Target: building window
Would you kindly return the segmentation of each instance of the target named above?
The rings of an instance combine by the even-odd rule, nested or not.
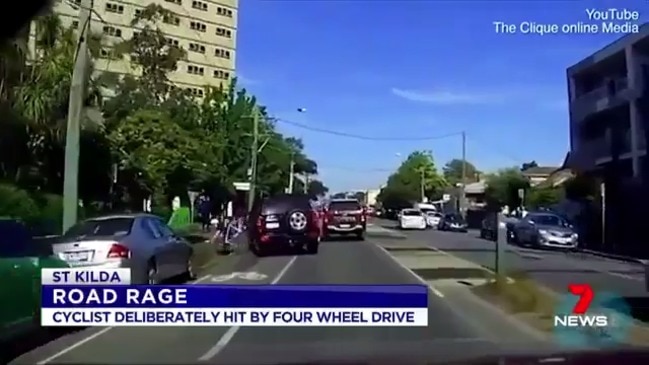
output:
[[[171,16],[166,16],[162,19],[164,23],[172,25],[177,26],[180,24],[180,18],[176,17],[177,16],[169,15]]]
[[[228,38],[231,38],[232,34],[230,30],[224,28],[218,27],[216,29],[216,35]]]
[[[165,37],[166,41],[169,46],[173,46],[178,47],[179,45],[179,41],[176,39],[168,37]]]
[[[208,7],[207,3],[200,1],[193,1],[192,4],[192,8],[204,11],[208,11]]]
[[[122,14],[123,14],[124,10],[124,7],[121,5],[114,3],[106,3],[106,4],[105,8],[107,12]]]
[[[233,13],[232,10],[226,8],[220,7],[218,7],[217,10],[217,15],[219,15],[231,18],[233,17]]]
[[[142,10],[140,9],[135,9],[135,13],[134,11],[135,16],[140,16],[142,12]]]
[[[81,4],[81,0],[73,0],[72,2],[76,5],[80,5]]]
[[[227,50],[218,48],[216,49],[215,50],[215,56],[220,58],[229,59],[231,58],[231,55],[229,50]]]
[[[199,88],[187,88],[187,92],[188,90],[193,96],[198,97],[203,97],[204,93],[203,89]]]
[[[71,26],[73,29],[77,29],[79,25],[79,21],[75,20],[73,21],[72,22]]]
[[[183,4],[182,3],[182,0],[165,0],[166,2],[173,3],[179,5]]]
[[[195,43],[189,43],[189,48],[188,46],[189,51],[204,54],[206,50],[205,46]]]
[[[110,26],[104,26],[103,29],[103,33],[107,35],[116,37],[121,38],[122,36],[122,32],[120,29]]]
[[[202,23],[194,21],[190,22],[190,29],[202,32],[206,32],[206,25]]]
[[[224,80],[228,80],[230,77],[230,73],[226,71],[219,70],[215,70],[213,73],[213,77],[216,78]]]
[[[121,58],[119,57],[121,56],[114,51],[115,50],[102,48],[101,50],[100,48],[100,58],[111,59],[116,59]]]
[[[204,68],[202,67],[190,65],[188,65],[187,69],[187,73],[197,75],[204,75]]]

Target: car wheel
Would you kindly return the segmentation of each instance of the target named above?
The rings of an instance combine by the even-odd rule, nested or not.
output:
[[[151,259],[148,264],[147,271],[147,275],[146,279],[148,285],[157,285],[159,282],[157,266],[155,260],[156,259]]]
[[[190,281],[196,279],[196,276],[195,271],[193,265],[193,261],[191,257],[187,260],[185,274],[184,272],[183,279],[186,281]]]
[[[300,233],[304,232],[307,228],[308,224],[308,217],[307,213],[302,210],[291,210],[287,215],[287,225],[291,231],[296,233]]]
[[[365,237],[364,239],[364,232],[361,232],[357,233],[357,239],[361,241],[364,241]]]

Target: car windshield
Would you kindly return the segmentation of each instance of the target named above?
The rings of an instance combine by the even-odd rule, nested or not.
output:
[[[91,220],[84,221],[70,228],[63,236],[67,238],[90,237],[109,236],[121,236],[128,235],[131,231],[134,220],[134,218],[115,218]]]
[[[447,215],[445,218],[445,220],[447,220],[450,222],[459,223],[463,222],[463,218],[461,216],[457,215]]]
[[[407,216],[421,216],[422,214],[422,212],[417,210],[404,210],[403,212],[402,210],[402,215]]]
[[[551,226],[564,227],[568,226],[567,222],[563,219],[555,215],[543,214],[539,214],[535,215],[530,215],[528,219],[538,225]]]

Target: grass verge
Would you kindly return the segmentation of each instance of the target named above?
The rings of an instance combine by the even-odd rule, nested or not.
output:
[[[519,320],[538,330],[549,334],[554,329],[553,318],[558,301],[558,294],[550,289],[541,285],[524,274],[520,274],[508,275],[515,281],[501,280],[495,280],[472,289],[474,294],[504,310]],[[627,340],[628,344],[647,346],[649,342],[649,328],[646,324],[636,320],[629,332]]]

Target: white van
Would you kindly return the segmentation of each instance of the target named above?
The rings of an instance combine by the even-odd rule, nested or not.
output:
[[[419,210],[424,213],[428,227],[436,227],[442,215],[438,212],[437,208],[434,204],[426,203],[415,203],[413,207],[414,209]]]

